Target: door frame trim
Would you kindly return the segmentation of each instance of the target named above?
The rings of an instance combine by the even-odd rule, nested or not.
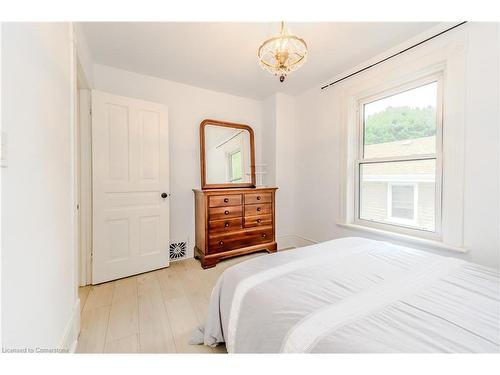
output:
[[[91,284],[92,280],[92,184],[91,119],[91,89],[86,75],[80,60],[77,49],[76,54],[76,70],[77,80],[76,95],[76,120],[78,123],[74,128],[79,131],[75,133],[75,146],[78,145],[75,150],[76,156],[75,164],[76,180],[76,191],[79,207],[79,213],[75,207],[76,221],[80,216],[79,223],[77,220],[78,230],[77,266],[78,278],[78,286],[83,286]]]
[[[80,240],[80,249],[79,260],[80,266],[79,270],[80,278],[80,286],[88,285],[92,283],[92,177],[91,112],[91,93],[89,89],[83,88],[79,88],[79,118],[80,124],[79,128],[80,132],[79,138],[80,146]]]

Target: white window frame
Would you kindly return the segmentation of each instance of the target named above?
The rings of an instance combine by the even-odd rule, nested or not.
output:
[[[388,182],[387,193],[387,217],[389,221],[393,223],[397,223],[405,225],[415,226],[418,220],[418,183],[398,182]],[[395,186],[411,186],[413,189],[413,219],[406,219],[392,216],[393,201],[392,200],[392,191]]]
[[[390,88],[386,88],[378,93],[358,99],[357,104],[357,139],[355,151],[356,158],[354,162],[354,224],[395,233],[439,241],[442,239],[442,180],[443,172],[442,164],[443,142],[442,136],[443,130],[443,73],[439,71]],[[421,228],[413,228],[403,223],[383,223],[365,219],[361,219],[360,214],[361,183],[360,174],[361,165],[371,163],[426,160],[435,160],[436,161],[435,198],[435,231],[432,232]],[[423,86],[433,82],[437,82],[436,125],[436,152],[432,154],[414,155],[409,156],[383,157],[365,159],[363,155],[364,137],[364,105],[399,93]]]

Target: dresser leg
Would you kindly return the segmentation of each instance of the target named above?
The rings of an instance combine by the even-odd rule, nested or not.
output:
[[[203,269],[211,268],[215,267],[219,260],[218,258],[206,258],[204,253],[197,247],[195,245],[194,250],[194,258],[199,260]]]
[[[268,252],[269,253],[273,253],[277,252],[277,244],[275,241],[273,244],[266,248],[266,249]]]
[[[205,259],[200,259],[201,264],[203,269],[206,269],[215,267],[218,262],[218,259],[216,258],[209,258],[211,259],[203,258]]]

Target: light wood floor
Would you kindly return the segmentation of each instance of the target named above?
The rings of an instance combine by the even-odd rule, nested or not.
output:
[[[94,286],[81,287],[79,291],[81,306],[81,330],[77,352],[85,353],[225,353],[227,349],[223,345],[213,349],[206,346],[188,344],[193,329],[199,325],[204,323],[211,291],[219,275],[229,266],[256,256],[262,256],[263,252],[220,262],[215,268],[203,270],[198,260],[190,259],[171,263],[170,267],[147,273]]]

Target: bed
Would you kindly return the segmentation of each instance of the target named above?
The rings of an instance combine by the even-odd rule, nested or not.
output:
[[[215,346],[224,342],[229,353],[281,353],[428,352],[499,352],[500,288],[498,271],[450,257],[445,257],[388,243],[360,238],[350,237],[330,241],[307,247],[255,258],[228,268],[220,277],[212,292],[206,324],[194,331],[191,343]]]

